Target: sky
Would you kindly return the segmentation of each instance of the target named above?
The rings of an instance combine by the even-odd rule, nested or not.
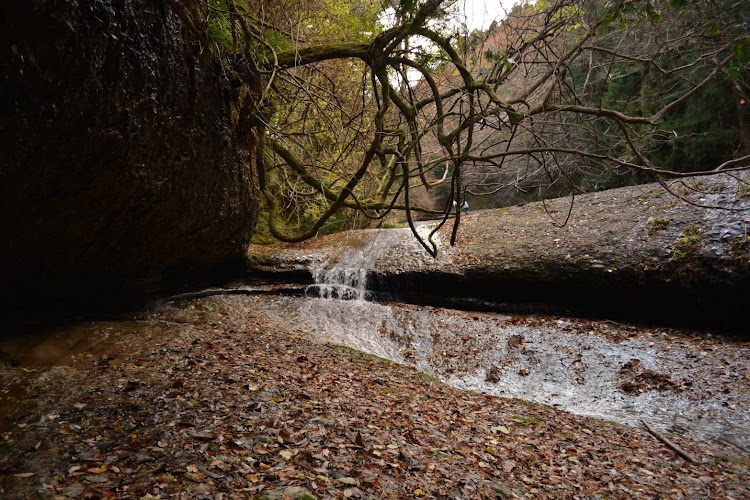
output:
[[[476,29],[486,30],[494,20],[500,21],[506,17],[506,13],[511,9],[514,4],[519,3],[520,0],[458,0],[456,4],[460,13],[460,17],[459,22],[466,24],[470,32]],[[388,9],[382,17],[387,25],[393,22],[393,9]]]
[[[464,21],[471,32],[475,29],[485,29],[489,27],[493,20],[497,19],[499,21],[506,17],[506,11],[510,10],[517,0],[458,0],[457,4]]]

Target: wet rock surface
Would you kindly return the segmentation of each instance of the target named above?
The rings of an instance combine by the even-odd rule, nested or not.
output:
[[[315,298],[280,297],[256,303],[270,321],[291,328],[302,326],[319,340],[343,344],[414,367],[455,387],[506,397],[514,397],[545,404],[581,415],[607,419],[639,427],[641,417],[662,430],[711,443],[719,449],[729,447],[746,455],[750,449],[750,366],[747,362],[750,350],[746,342],[706,332],[637,326],[611,322],[536,315],[503,315],[399,304],[328,300]]]
[[[214,296],[176,302],[117,321],[78,324],[74,343],[39,360],[29,357],[16,366],[0,362],[0,495],[10,498],[67,496],[71,498],[204,498],[222,493],[227,498],[297,497],[330,498],[598,498],[743,498],[749,495],[750,474],[747,460],[733,448],[670,433],[670,437],[700,461],[689,465],[646,432],[636,428],[571,414],[545,405],[452,388],[419,371],[349,348],[322,342],[322,324],[301,310],[296,317],[269,296]],[[481,370],[489,358],[470,355],[483,341],[519,356],[533,355],[535,331],[546,334],[544,319],[505,317],[444,311],[433,317],[444,327],[429,350],[407,345],[421,337],[419,325],[402,317],[398,352],[418,366],[431,356],[446,358],[445,366],[458,374],[477,364]],[[484,325],[519,322],[520,331],[509,332],[493,327],[483,339],[468,340],[456,326],[466,321]],[[712,355],[723,356],[730,350],[718,341],[687,337]],[[605,334],[626,344],[629,337],[648,337],[648,332],[613,327]],[[52,344],[65,342],[66,328],[27,342],[26,346]],[[364,322],[374,319],[349,308],[348,317]],[[558,328],[584,329],[592,325],[567,322]],[[507,346],[513,335],[523,336],[522,344]],[[268,321],[273,311],[287,321]],[[375,331],[370,341],[383,343]],[[451,326],[452,316],[466,315]],[[661,343],[654,331],[651,341]]]
[[[348,255],[353,248],[368,255],[370,289],[410,303],[517,312],[548,312],[588,314],[663,323],[698,324],[710,328],[724,327],[746,332],[745,298],[750,295],[750,222],[747,181],[724,175],[673,181],[670,188],[691,203],[681,201],[657,184],[643,185],[516,207],[476,212],[461,218],[457,245],[449,246],[450,228],[448,224],[435,235],[440,247],[438,257],[434,260],[414,241],[408,229],[354,231],[322,237],[302,245],[250,246],[250,256],[255,269],[270,275],[282,275],[337,261],[337,255]],[[426,237],[436,224],[423,222],[418,231]],[[568,212],[573,202],[570,219],[564,227],[557,227]],[[719,207],[709,209],[694,204]]]
[[[0,91],[0,226],[4,230],[0,251],[3,308],[80,298],[90,301],[121,292],[150,292],[228,267],[238,269],[259,208],[251,176],[252,138],[234,131],[230,89],[220,85],[220,69],[172,12],[167,2],[150,0],[63,2],[3,2],[0,13],[5,25],[0,37],[3,66]]]

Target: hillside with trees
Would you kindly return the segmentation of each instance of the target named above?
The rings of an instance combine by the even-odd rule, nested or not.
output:
[[[494,206],[552,195],[569,194],[667,178],[746,169],[748,160],[748,7],[742,3],[733,2],[563,1],[517,5],[506,20],[484,32],[462,33],[450,19],[451,3],[402,3],[396,8],[393,27],[379,26],[376,16],[356,16],[360,37],[353,36],[351,22],[342,22],[338,34],[326,33],[326,44],[317,44],[315,23],[304,36],[292,36],[292,26],[287,24],[288,38],[266,45],[263,55],[244,53],[263,74],[258,119],[258,174],[268,208],[267,218],[271,235],[285,241],[299,241],[343,225],[382,220],[393,210],[403,211],[410,225],[417,214],[450,215],[453,200],[491,198],[476,206]],[[264,31],[262,20],[256,20],[257,32],[247,31],[249,19],[236,11],[239,26],[232,31],[234,41],[239,35],[259,37]],[[434,254],[436,247],[416,234],[427,251]]]

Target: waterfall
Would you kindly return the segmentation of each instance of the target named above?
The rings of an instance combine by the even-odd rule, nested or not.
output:
[[[367,287],[368,275],[379,257],[387,246],[382,240],[388,238],[380,238],[382,232],[376,231],[363,231],[357,235],[358,239],[355,245],[349,246],[330,256],[326,260],[310,267],[314,282],[308,289],[316,294],[319,298],[361,301],[366,301],[370,296]]]
[[[382,258],[396,259],[430,265],[435,262],[417,242],[408,228],[381,230],[376,229],[353,232],[346,235],[347,240],[322,262],[313,265],[309,268],[315,283],[307,289],[320,298],[362,301],[372,299],[373,291],[368,289],[368,276]],[[432,239],[441,249],[441,261],[449,263],[454,250],[443,246],[437,233]],[[420,223],[416,229],[423,239],[427,239],[432,229],[428,224]]]
[[[353,245],[346,245],[323,261],[309,267],[315,283],[308,287],[308,296],[293,314],[297,317],[304,318],[305,325],[322,341],[345,345],[369,353],[398,362],[405,362],[398,345],[387,334],[395,329],[391,306],[370,301],[374,293],[367,288],[368,276],[380,258],[390,246],[402,240],[404,236],[400,230],[383,231],[371,230],[349,234],[347,238],[356,238]]]
[[[364,301],[367,297],[367,282],[368,268],[364,266],[362,260],[349,261],[345,259],[311,269],[312,274],[315,284],[307,288],[316,289],[319,297],[326,299],[336,299]]]

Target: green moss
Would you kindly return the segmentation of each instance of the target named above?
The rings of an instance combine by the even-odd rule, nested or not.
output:
[[[369,353],[364,352],[344,345],[334,344],[329,344],[338,349],[342,350],[344,355],[350,358],[360,358],[367,359],[375,361],[388,363],[392,363],[392,361],[382,357]]]
[[[264,234],[256,232],[252,236],[250,240],[251,244],[257,244],[255,245],[265,246],[273,244],[277,241],[274,237],[269,234]]]
[[[719,462],[730,463],[741,465],[745,467],[750,467],[750,461],[738,458],[721,455],[712,455],[713,459]]]
[[[646,222],[646,226],[649,232],[653,232],[663,230],[667,228],[669,224],[669,220],[665,218],[659,217],[650,217]]]
[[[673,252],[673,259],[685,259],[691,257],[696,253],[700,246],[701,237],[700,234],[700,229],[694,225],[690,225],[683,228],[683,233],[677,240]]]
[[[251,270],[271,264],[271,259],[268,255],[264,255],[255,253],[247,252],[246,259],[246,267]]]
[[[689,225],[684,228],[681,236],[676,240],[672,254],[672,261],[675,266],[675,275],[685,287],[691,288],[700,270],[700,262],[697,255],[701,242],[701,238],[700,229],[694,225]]]
[[[407,224],[402,222],[395,223],[391,223],[385,222],[380,225],[380,228],[385,229],[395,229],[407,227]]]
[[[530,425],[534,425],[540,422],[541,420],[535,417],[526,416],[524,415],[515,415],[509,419],[519,423],[522,423]]]
[[[744,236],[738,237],[731,238],[727,244],[727,250],[730,256],[746,271],[750,270],[750,258],[748,252],[750,249],[750,236]]]

